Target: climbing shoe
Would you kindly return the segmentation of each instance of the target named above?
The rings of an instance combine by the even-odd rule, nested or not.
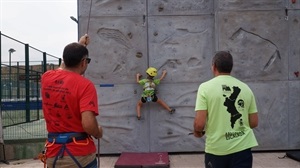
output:
[[[172,109],[168,112],[171,114],[172,114],[177,110],[173,109]]]

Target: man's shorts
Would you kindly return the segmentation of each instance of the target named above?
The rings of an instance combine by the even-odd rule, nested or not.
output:
[[[205,153],[205,168],[252,168],[253,157],[252,154],[251,149],[247,149],[245,150],[227,155],[224,155],[220,156],[207,153]]]
[[[90,168],[92,168],[97,167],[97,161],[95,162],[96,164],[90,165],[89,164],[95,161],[96,157],[96,154],[94,153],[89,155],[83,156],[74,156],[81,165],[82,167],[86,167],[88,164]],[[76,168],[78,167],[71,157],[69,156],[63,156],[62,158],[58,158],[58,160],[56,162],[55,167],[60,168]],[[47,158],[46,163],[47,161],[47,167],[52,168],[55,157],[51,158]]]

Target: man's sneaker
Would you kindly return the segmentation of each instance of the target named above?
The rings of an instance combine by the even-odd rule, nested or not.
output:
[[[168,112],[171,114],[172,114],[177,110],[173,109],[172,109]]]
[[[141,118],[141,116],[137,116],[137,119],[140,120]]]

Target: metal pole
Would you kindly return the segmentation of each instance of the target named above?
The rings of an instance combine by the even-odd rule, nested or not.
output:
[[[43,58],[42,67],[43,67],[42,71],[44,74],[47,70],[47,53],[45,52],[43,52]]]
[[[26,110],[26,122],[29,122],[30,120],[30,90],[29,73],[30,73],[29,66],[29,44],[25,44],[25,94],[26,108],[25,106]]]
[[[15,49],[11,48],[9,50],[9,88],[10,86],[9,91],[9,98],[12,99],[12,88],[11,73],[11,54],[16,51]]]
[[[20,97],[20,77],[19,79],[20,73],[19,62],[17,62],[17,78],[18,76],[17,83],[17,99],[21,98]]]
[[[75,22],[76,22],[77,26],[77,40],[79,40],[79,23],[78,18],[77,20],[74,16],[70,16],[71,19]]]
[[[11,86],[12,88],[11,81],[11,52],[9,52],[9,99],[13,98],[12,97],[11,93],[12,91]]]

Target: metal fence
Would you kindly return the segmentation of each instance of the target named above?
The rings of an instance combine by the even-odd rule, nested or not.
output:
[[[40,92],[40,79],[42,74],[48,70],[57,68],[61,63],[61,58],[56,57],[33,47],[4,34],[3,35],[0,30],[0,60],[1,64],[0,97],[1,111],[3,130],[3,134],[4,140],[29,139],[42,138],[46,138],[46,131],[44,118],[43,118],[41,97]],[[11,60],[14,55],[14,61]]]

